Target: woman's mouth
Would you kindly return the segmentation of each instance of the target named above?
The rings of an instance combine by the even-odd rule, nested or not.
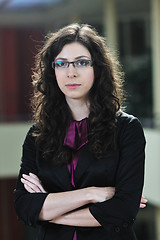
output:
[[[81,84],[66,84],[66,87],[70,89],[74,89],[78,88]]]

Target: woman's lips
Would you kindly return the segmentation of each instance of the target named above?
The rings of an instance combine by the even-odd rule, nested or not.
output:
[[[70,89],[74,89],[78,88],[81,84],[66,84],[66,87]]]

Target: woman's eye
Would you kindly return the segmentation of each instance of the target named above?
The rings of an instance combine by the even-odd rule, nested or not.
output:
[[[55,63],[55,67],[65,67],[67,63],[65,62],[60,61]]]
[[[89,62],[88,60],[79,60],[78,62],[78,66],[88,66]]]

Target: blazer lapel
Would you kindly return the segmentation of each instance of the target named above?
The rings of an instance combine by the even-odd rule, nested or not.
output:
[[[62,186],[62,188],[67,189],[65,190],[69,190],[68,191],[73,189],[71,182],[69,173],[67,167],[67,165],[64,165],[60,167],[56,167],[54,170],[54,174],[56,179],[54,180],[57,180],[58,184]]]
[[[74,176],[75,186],[81,178],[85,173],[85,172],[89,166],[89,165],[93,163],[94,160],[95,162],[95,157],[93,155],[88,149],[87,145],[85,145],[82,149],[80,154],[79,157],[76,169],[75,168]]]
[[[67,165],[65,164],[61,166],[58,166],[49,161],[47,162],[41,159],[38,150],[37,153],[37,159],[36,157],[37,164],[39,171],[40,176],[45,179],[44,180],[46,183],[46,179],[51,179],[54,181],[55,185],[59,186],[62,189],[68,190],[68,191],[73,189],[70,178],[69,172],[67,168]]]

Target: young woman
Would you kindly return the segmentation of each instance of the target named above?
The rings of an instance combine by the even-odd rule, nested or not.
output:
[[[144,157],[145,139],[141,125],[137,118],[121,111],[123,98],[122,84],[123,80],[118,61],[112,57],[103,40],[92,27],[87,25],[72,24],[61,29],[57,32],[50,35],[42,49],[37,56],[33,77],[33,83],[36,90],[32,99],[35,123],[28,132],[23,145],[23,151],[21,167],[15,192],[15,206],[19,219],[30,226],[39,226],[38,239],[53,240],[90,240],[123,240],[136,239],[132,226],[134,222],[139,208],[143,185],[144,173]],[[142,197],[141,207],[145,206],[145,201]]]

